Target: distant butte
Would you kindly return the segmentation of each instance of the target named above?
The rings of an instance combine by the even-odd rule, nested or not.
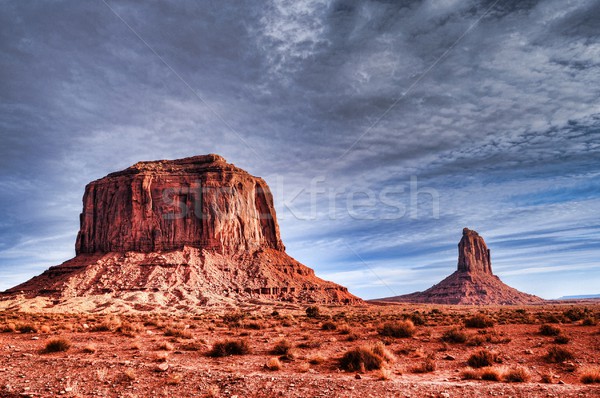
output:
[[[65,310],[114,311],[140,310],[192,311],[201,306],[243,303],[283,302],[335,304],[349,304],[363,302],[344,287],[315,277],[314,271],[289,256],[281,240],[272,195],[265,181],[227,162],[221,156],[210,154],[182,159],[141,162],[88,184],[85,191],[76,248],[76,257],[50,269],[26,282],[3,293],[3,300],[16,299],[22,309],[47,301],[51,307]]]
[[[462,238],[458,246],[458,261],[457,270],[439,283],[424,291],[405,295],[374,300],[375,301],[411,303],[457,304],[470,305],[507,305],[538,304],[545,303],[542,298],[521,292],[505,284],[492,272],[491,259],[491,254],[483,238],[475,231],[464,228]]]

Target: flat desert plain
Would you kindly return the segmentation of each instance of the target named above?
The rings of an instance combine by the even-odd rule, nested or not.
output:
[[[341,307],[263,304],[256,303],[239,308],[200,310],[197,314],[177,315],[147,313],[125,314],[77,314],[0,312],[0,397],[412,397],[600,397],[600,305],[591,303],[514,307],[471,307],[428,305],[369,305]]]

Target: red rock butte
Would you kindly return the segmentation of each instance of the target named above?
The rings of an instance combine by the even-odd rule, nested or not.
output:
[[[375,300],[376,301],[412,303],[456,304],[473,305],[506,305],[543,304],[544,300],[536,296],[521,292],[505,284],[492,272],[491,253],[482,237],[475,231],[464,228],[462,238],[458,245],[458,264],[455,272],[434,286],[422,292]]]
[[[211,154],[182,159],[140,162],[122,171],[112,173],[87,185],[83,199],[83,211],[80,216],[80,228],[76,243],[76,257],[50,269],[26,282],[3,293],[3,300],[12,299],[21,310],[37,305],[33,299],[51,301],[51,306],[64,310],[117,311],[192,310],[199,306],[247,303],[282,302],[349,304],[363,302],[344,287],[315,277],[314,271],[287,255],[281,240],[271,192],[265,181],[229,164],[221,156]]]

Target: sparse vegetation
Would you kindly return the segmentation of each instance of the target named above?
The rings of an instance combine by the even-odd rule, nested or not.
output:
[[[558,327],[552,325],[546,324],[544,324],[540,326],[539,333],[544,336],[557,336],[561,334],[561,329]]]
[[[330,331],[335,330],[337,329],[337,325],[333,322],[329,321],[322,323],[321,328],[323,330]]]
[[[271,354],[278,355],[287,355],[290,351],[292,347],[291,343],[287,340],[283,339],[277,342],[271,351]]]
[[[474,368],[479,368],[491,366],[495,363],[499,361],[497,354],[485,349],[480,349],[474,353],[469,357],[467,361],[468,365]]]
[[[305,312],[307,317],[310,318],[318,318],[320,315],[320,311],[319,307],[315,306],[310,306],[306,308]]]
[[[432,356],[428,356],[418,365],[411,368],[411,372],[414,373],[429,373],[435,371],[436,367],[434,358]]]
[[[600,366],[587,366],[582,369],[580,373],[580,381],[585,384],[587,384],[600,383]]]
[[[282,369],[282,364],[278,358],[274,357],[271,357],[267,362],[265,366],[268,369],[272,371],[276,371]]]
[[[482,380],[491,381],[501,381],[503,376],[502,371],[498,369],[493,367],[483,367],[485,368],[481,368],[478,374],[479,376]]]
[[[521,367],[514,367],[506,371],[503,376],[504,381],[509,382],[526,382],[530,380],[530,374],[525,368]]]
[[[68,339],[62,338],[56,338],[49,340],[46,344],[44,350],[45,353],[51,353],[68,351],[70,348],[72,344],[71,343]]]
[[[469,328],[476,328],[481,329],[493,326],[494,325],[494,321],[490,318],[487,316],[483,314],[478,314],[466,319],[464,322],[465,326]]]
[[[574,356],[570,351],[564,348],[556,346],[553,346],[549,348],[547,353],[544,358],[547,362],[554,363],[560,363],[569,360],[573,360]]]
[[[406,320],[402,321],[394,322],[389,322],[384,324],[379,331],[379,334],[382,336],[401,338],[412,337],[416,330],[415,326],[411,320]]]
[[[340,361],[341,368],[348,371],[365,371],[381,369],[384,363],[391,360],[393,357],[387,351],[384,346],[380,344],[377,344],[373,346],[362,346],[351,349],[344,354]]]
[[[248,343],[244,340],[227,340],[215,343],[209,353],[209,356],[214,357],[221,357],[235,355],[245,355],[250,353],[250,349]]]
[[[468,340],[468,335],[463,331],[458,328],[453,328],[444,332],[441,338],[443,342],[454,343],[464,343]]]

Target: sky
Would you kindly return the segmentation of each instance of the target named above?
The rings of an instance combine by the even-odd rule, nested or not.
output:
[[[492,269],[504,282],[520,290],[547,298],[600,292],[600,23],[599,0],[485,1],[457,0],[419,1],[324,1],[316,0],[135,2],[113,0],[52,2],[8,0],[0,2],[0,290],[4,290],[72,257],[85,184],[142,160],[171,159],[214,152],[267,182],[273,192],[283,240],[290,255],[363,298],[387,297],[427,289],[456,269],[457,247],[464,226],[479,231],[492,251]]]

